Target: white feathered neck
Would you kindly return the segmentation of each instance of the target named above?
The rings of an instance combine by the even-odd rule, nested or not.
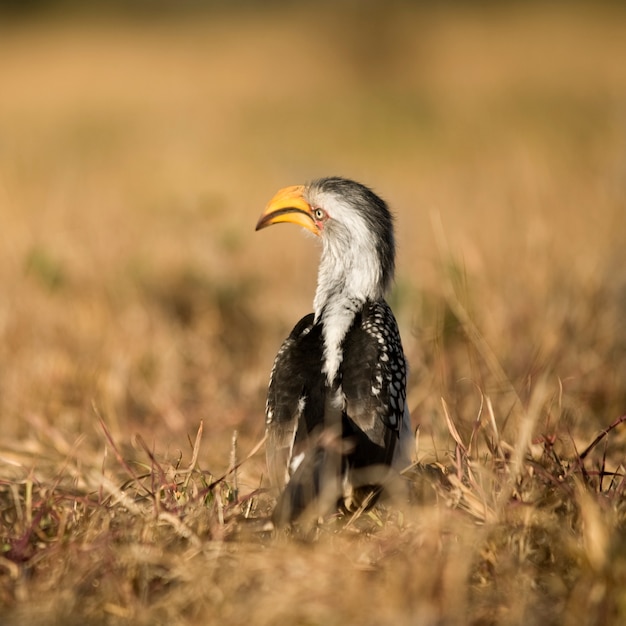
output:
[[[383,276],[379,236],[365,218],[363,211],[333,193],[313,190],[307,198],[312,207],[324,208],[328,216],[321,235],[322,247],[314,305],[315,321],[323,324],[324,352],[324,370],[329,384],[334,382],[342,360],[342,342],[352,323],[356,314],[368,300],[373,301],[383,298],[390,276]]]

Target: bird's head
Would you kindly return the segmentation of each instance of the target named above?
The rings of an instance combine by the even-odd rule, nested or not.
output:
[[[316,310],[337,290],[345,292],[347,296],[359,299],[376,299],[382,297],[392,281],[395,262],[395,248],[392,216],[385,202],[367,187],[354,181],[338,177],[330,177],[316,180],[306,185],[294,186],[283,188],[271,199],[256,225],[256,231],[276,223],[289,222],[301,226],[321,238],[323,246],[316,298]]]

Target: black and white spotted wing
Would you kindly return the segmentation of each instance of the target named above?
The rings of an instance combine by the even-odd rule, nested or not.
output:
[[[356,467],[377,463],[390,464],[404,415],[406,395],[406,364],[396,320],[389,306],[383,301],[367,302],[344,340],[341,372],[342,378],[341,383],[345,400],[345,415],[375,446],[376,453],[369,449],[367,453],[369,458],[362,458],[355,449],[353,463]],[[378,458],[371,458],[375,453]]]
[[[323,349],[321,331],[321,326],[314,324],[314,315],[311,313],[300,320],[282,345],[275,359],[271,374],[266,405],[267,447],[267,462],[272,484],[280,489],[289,479],[289,466],[293,456],[298,454],[309,433],[323,422],[325,390],[325,379],[322,373],[322,359]]]

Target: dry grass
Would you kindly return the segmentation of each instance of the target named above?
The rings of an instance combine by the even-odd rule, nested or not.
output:
[[[626,426],[626,201],[626,14],[616,6],[482,10],[419,10],[400,3],[358,10],[347,5],[324,14],[308,9],[210,13],[153,22],[85,19],[3,23],[0,37],[0,604],[3,624],[125,624],[622,624],[626,618],[625,470]],[[334,172],[374,185],[397,210],[400,250],[394,302],[412,370],[409,401],[418,430],[415,466],[406,473],[411,498],[397,498],[353,519],[330,519],[308,540],[273,536],[265,527],[273,496],[266,492],[262,447],[264,390],[276,346],[298,316],[308,311],[315,280],[316,250],[289,228],[253,234],[255,220],[275,188]]]

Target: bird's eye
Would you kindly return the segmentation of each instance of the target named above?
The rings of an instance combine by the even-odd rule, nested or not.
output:
[[[321,221],[325,220],[327,216],[326,212],[322,209],[318,208],[314,210],[314,216],[317,221]]]

